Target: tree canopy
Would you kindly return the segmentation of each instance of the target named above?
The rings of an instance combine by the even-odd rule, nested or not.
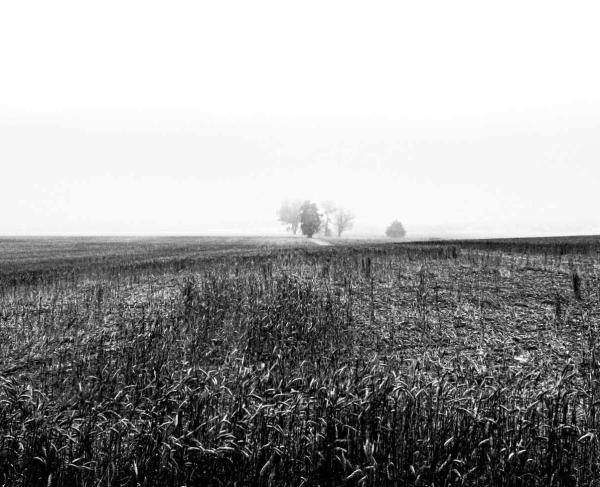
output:
[[[393,221],[386,230],[386,235],[391,238],[401,238],[405,237],[406,233],[406,231],[403,226],[401,222],[397,220]]]
[[[286,229],[296,235],[299,227],[300,221],[300,210],[303,203],[299,200],[286,200],[282,202],[282,203],[278,211],[278,219],[282,224],[286,225]]]
[[[321,224],[321,217],[318,211],[317,205],[307,200],[302,205],[300,209],[300,225],[303,234],[310,238],[319,231]]]
[[[336,212],[334,218],[334,225],[336,229],[337,235],[339,238],[344,231],[351,229],[353,225],[355,217],[353,213],[343,208],[339,208]]]
[[[323,233],[325,237],[331,236],[331,228],[330,226],[335,213],[337,210],[336,206],[333,202],[329,200],[321,201],[320,207],[323,213],[323,223],[324,227],[323,229]]]

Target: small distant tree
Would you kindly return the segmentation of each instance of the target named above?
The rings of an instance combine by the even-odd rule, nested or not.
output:
[[[332,201],[328,200],[321,202],[320,206],[323,213],[324,235],[325,237],[331,236],[331,224],[335,213],[337,209],[335,205]]]
[[[321,217],[318,211],[317,205],[309,201],[305,201],[302,205],[300,209],[300,226],[303,234],[310,238],[319,231],[321,224]]]
[[[406,231],[403,226],[401,222],[397,220],[393,221],[386,230],[386,235],[391,238],[402,238],[406,236]]]
[[[341,237],[342,233],[352,228],[355,220],[355,215],[351,212],[343,208],[339,208],[335,214],[334,219],[334,224],[338,237]]]
[[[278,215],[278,219],[282,224],[286,225],[286,230],[291,231],[296,236],[300,223],[300,210],[303,203],[299,200],[287,200],[283,201],[277,213]]]

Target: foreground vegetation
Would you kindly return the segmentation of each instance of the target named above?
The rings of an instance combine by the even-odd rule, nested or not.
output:
[[[405,244],[360,244],[344,240],[332,247],[318,247],[293,238],[279,240],[227,239],[1,241],[0,278],[0,485],[238,485],[592,485],[600,479],[599,439],[600,369],[597,345],[600,310],[600,246],[596,239]]]

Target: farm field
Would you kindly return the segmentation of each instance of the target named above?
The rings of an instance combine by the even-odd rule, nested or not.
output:
[[[568,238],[381,243],[375,240],[327,239],[331,246],[318,246],[305,239],[244,237],[0,239],[0,485],[31,486],[168,486],[199,485],[274,486],[485,485],[600,485],[600,361],[597,345],[600,322],[600,237]]]

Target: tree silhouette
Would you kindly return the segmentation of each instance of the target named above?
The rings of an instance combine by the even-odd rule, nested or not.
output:
[[[401,238],[405,237],[406,233],[406,231],[403,226],[401,222],[397,220],[393,221],[386,230],[386,235],[391,238]]]
[[[334,224],[338,237],[341,237],[342,233],[347,230],[351,229],[353,225],[355,217],[353,213],[343,208],[339,208],[334,217]]]
[[[282,224],[286,225],[286,229],[296,235],[300,222],[300,209],[303,203],[299,200],[287,200],[283,201],[278,211],[278,219]]]
[[[319,231],[321,224],[321,218],[317,208],[316,204],[309,201],[305,201],[302,205],[300,209],[300,226],[303,234],[310,238]]]
[[[337,209],[335,205],[332,201],[327,200],[321,202],[320,206],[323,212],[323,219],[324,227],[323,232],[326,237],[331,235],[331,230],[330,225]]]

